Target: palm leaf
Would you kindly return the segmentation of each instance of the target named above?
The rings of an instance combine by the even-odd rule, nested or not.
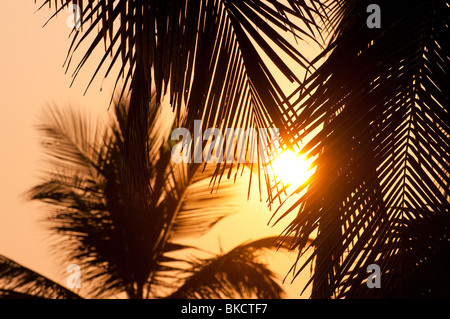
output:
[[[217,223],[224,218],[237,210],[237,204],[232,201],[226,200],[231,198],[234,193],[229,184],[223,185],[219,191],[213,189],[209,181],[214,174],[215,168],[208,166],[202,171],[200,165],[196,167],[189,178],[187,165],[181,164],[185,173],[184,178],[180,177],[175,179],[177,188],[181,188],[182,196],[171,231],[171,238],[176,239],[186,237],[201,236]]]
[[[259,253],[262,249],[279,247],[288,248],[288,242],[281,243],[277,243],[278,237],[267,237],[255,241],[240,245],[226,253],[209,259],[200,260],[194,263],[191,270],[192,274],[188,276],[184,283],[172,294],[167,298],[177,299],[188,298],[192,299],[203,298],[252,298],[254,297],[266,299],[278,299],[283,297],[283,290],[276,280],[275,275],[265,264],[258,260]]]
[[[306,238],[317,231],[314,247],[315,269],[313,279],[313,297],[400,297],[449,296],[449,272],[446,266],[450,260],[447,252],[450,244],[448,238],[450,198],[450,97],[450,50],[450,5],[448,1],[381,1],[382,29],[367,29],[366,24],[368,1],[344,1],[332,15],[341,17],[329,48],[318,59],[329,53],[328,58],[306,82],[306,89],[301,92],[298,102],[302,101],[300,117],[291,130],[300,131],[299,142],[318,128],[323,127],[300,151],[311,156],[318,156],[313,165],[317,165],[317,169],[307,191],[288,212],[298,207],[300,212],[285,233],[297,235],[298,248],[304,247]],[[382,270],[382,288],[369,290],[365,285],[367,264],[378,263]]]
[[[38,298],[61,299],[77,299],[81,298],[80,296],[66,288],[49,279],[30,269],[25,267],[14,261],[0,254],[0,299],[33,299]]]
[[[293,83],[301,83],[295,72],[291,70],[290,62],[305,68],[309,67],[309,62],[287,39],[287,35],[296,39],[316,39],[320,30],[313,17],[321,17],[328,11],[320,1],[280,1],[276,0],[240,1],[217,0],[213,1],[147,1],[107,0],[91,1],[87,4],[78,1],[64,0],[54,14],[74,4],[80,5],[82,13],[82,28],[73,31],[74,35],[67,59],[67,69],[71,65],[74,52],[78,52],[83,44],[88,44],[87,49],[73,72],[74,79],[96,48],[105,45],[105,52],[94,74],[94,78],[102,67],[107,67],[105,78],[116,64],[121,67],[115,83],[124,78],[123,94],[129,87],[131,91],[131,108],[125,139],[127,161],[135,161],[131,157],[140,155],[135,153],[136,144],[142,143],[143,135],[142,129],[151,95],[152,88],[156,88],[156,100],[158,104],[168,91],[178,125],[193,129],[194,119],[203,119],[203,129],[211,127],[260,128],[277,127],[286,143],[290,142],[289,131],[285,129],[292,124],[290,119],[294,109],[279,83],[280,77]],[[41,7],[50,4],[52,0],[44,0]],[[259,161],[258,169],[265,168]],[[105,63],[111,55],[109,66]],[[223,170],[217,170],[217,174],[223,174]]]

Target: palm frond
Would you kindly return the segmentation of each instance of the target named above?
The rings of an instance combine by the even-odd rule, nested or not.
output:
[[[278,299],[283,297],[283,290],[277,281],[274,273],[263,263],[258,258],[262,249],[279,247],[276,241],[279,237],[269,237],[240,245],[226,253],[209,259],[200,260],[194,263],[191,270],[192,275],[188,276],[183,285],[167,298],[177,299],[188,298],[192,299],[203,298],[253,298]],[[286,248],[286,245],[280,246]]]
[[[382,29],[367,29],[366,24],[368,1],[345,1],[339,14],[342,18],[336,28],[336,35],[326,53],[331,55],[306,82],[306,89],[301,92],[298,102],[302,102],[300,117],[291,130],[300,132],[298,141],[305,138],[317,128],[322,128],[303,148],[301,152],[318,158],[313,162],[317,169],[307,191],[288,212],[299,207],[299,213],[285,233],[297,235],[298,248],[304,247],[306,238],[317,231],[314,247],[315,269],[313,279],[313,297],[406,296],[448,296],[449,260],[448,250],[450,243],[448,238],[450,198],[450,73],[450,2],[431,1],[379,1],[382,17]],[[382,288],[369,290],[364,283],[367,277],[366,266],[372,263],[378,263],[382,269]]]
[[[77,299],[81,298],[80,296],[70,290],[32,270],[23,266],[16,262],[0,254],[0,299],[33,299],[37,298],[58,299]]]
[[[168,91],[170,102],[176,114],[177,125],[193,129],[194,119],[202,119],[203,129],[211,127],[258,128],[278,127],[285,143],[290,143],[289,131],[285,128],[291,125],[290,114],[294,112],[292,104],[279,83],[281,78],[292,83],[300,83],[296,71],[290,67],[290,61],[304,70],[310,66],[308,60],[288,41],[288,37],[298,40],[319,38],[320,32],[314,16],[323,18],[329,10],[319,1],[280,1],[276,0],[240,1],[217,0],[213,1],[148,1],[108,0],[89,1],[86,5],[79,1],[63,0],[56,13],[76,3],[81,9],[82,27],[73,31],[73,41],[67,57],[67,69],[71,65],[74,55],[86,43],[87,48],[73,73],[75,79],[95,49],[104,45],[106,50],[94,74],[94,78],[102,67],[107,68],[105,78],[116,65],[121,67],[115,84],[124,78],[123,94],[129,86],[131,93],[131,107],[125,141],[127,156],[139,156],[135,151],[135,143],[142,143],[142,130],[152,89],[156,88],[156,100],[158,104]],[[51,0],[44,0],[41,7],[51,4]],[[216,174],[223,174],[223,170],[217,170]],[[259,162],[258,169],[265,169]]]
[[[41,120],[42,125],[38,125],[37,129],[42,135],[41,143],[45,151],[46,156],[45,160],[57,170],[63,170],[70,167],[92,179],[94,176],[90,173],[97,168],[92,167],[96,162],[98,154],[96,152],[99,142],[106,137],[103,135],[106,127],[101,118],[97,118],[98,123],[94,123],[92,114],[88,113],[84,114],[77,108],[59,108],[55,106],[49,106]]]
[[[172,170],[181,170],[185,173],[181,176],[173,179],[176,184],[172,186],[177,188],[182,197],[178,199],[179,205],[171,230],[171,238],[176,239],[184,237],[201,236],[217,223],[225,217],[236,212],[238,207],[231,199],[234,193],[230,184],[222,185],[220,191],[214,190],[211,185],[210,180],[214,174],[215,170],[212,166],[207,166],[202,170],[200,165],[190,169],[187,164],[180,164]]]

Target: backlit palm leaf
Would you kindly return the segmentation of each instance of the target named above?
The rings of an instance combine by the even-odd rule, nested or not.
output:
[[[450,192],[450,1],[431,1],[378,1],[381,8],[381,29],[369,29],[366,25],[366,9],[371,1],[342,1],[343,6],[336,6],[331,16],[341,17],[329,48],[322,55],[330,54],[328,58],[306,82],[307,89],[300,91],[301,113],[292,130],[300,132],[298,141],[322,126],[321,130],[301,151],[317,158],[314,163],[317,168],[307,191],[289,211],[299,206],[299,213],[286,232],[298,236],[297,247],[304,248],[309,234],[319,231],[313,243],[315,262],[312,297],[401,297],[450,296],[450,278],[449,265]],[[370,289],[364,284],[367,277],[366,266],[373,263],[379,264],[382,272],[381,289]]]
[[[81,298],[77,294],[30,269],[27,268],[4,256],[0,255],[0,299],[18,299],[16,298],[25,299],[43,298],[62,299],[76,299]]]
[[[56,12],[78,4],[81,9],[82,28],[74,30],[73,42],[68,54],[67,67],[72,63],[73,52],[78,52],[83,43],[89,47],[73,72],[75,78],[96,48],[105,45],[105,52],[94,75],[104,66],[108,75],[114,65],[121,67],[116,81],[123,77],[125,82],[124,90],[131,89],[131,106],[128,128],[125,132],[126,158],[139,155],[133,152],[142,135],[142,120],[146,118],[146,114],[153,84],[156,89],[156,100],[158,104],[167,91],[177,119],[176,125],[192,129],[195,119],[203,119],[203,127],[241,128],[278,127],[285,141],[289,142],[287,127],[290,125],[293,108],[279,84],[281,78],[294,82],[300,83],[295,70],[291,70],[290,61],[301,68],[309,67],[309,62],[291,43],[287,38],[298,39],[319,37],[318,29],[313,16],[321,17],[326,11],[320,1],[275,0],[239,1],[220,0],[160,1],[103,0],[93,1],[81,1],[63,0],[60,7],[55,0]],[[42,6],[53,4],[51,0],[41,1]]]
[[[265,264],[258,261],[258,257],[262,250],[280,247],[287,248],[286,243],[277,243],[277,237],[269,237],[240,245],[226,253],[207,260],[201,260],[193,265],[189,272],[192,272],[181,287],[168,298],[182,299],[180,298],[235,298],[238,296],[242,298],[251,298],[255,297],[265,299],[282,298],[284,294],[280,285],[276,282],[274,274],[267,268]],[[292,238],[287,238],[288,242]]]

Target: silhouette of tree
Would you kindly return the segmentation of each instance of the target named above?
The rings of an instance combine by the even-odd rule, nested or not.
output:
[[[292,132],[300,132],[297,141],[302,140],[317,127],[324,126],[300,151],[316,157],[314,164],[317,169],[309,184],[301,186],[297,191],[308,188],[304,194],[288,212],[298,208],[297,216],[285,233],[297,236],[296,247],[302,252],[307,249],[306,242],[311,234],[318,233],[311,245],[314,253],[305,265],[297,268],[297,272],[314,260],[314,274],[312,278],[312,298],[416,297],[450,297],[450,240],[449,236],[450,222],[450,89],[450,1],[404,1],[377,1],[381,9],[381,29],[369,29],[366,25],[368,1],[329,1],[335,3],[326,16],[335,17],[326,24],[332,31],[330,44],[315,62],[324,57],[325,61],[305,82],[305,87],[300,88],[298,102],[301,109],[298,119],[292,127]],[[368,264],[378,264],[381,269],[381,289],[369,289],[365,283],[369,275],[366,271]]]
[[[43,145],[46,151],[49,170],[45,172],[44,181],[29,192],[30,198],[41,201],[51,208],[45,221],[55,238],[53,249],[66,263],[80,265],[82,272],[83,297],[110,297],[125,293],[130,298],[187,298],[242,297],[279,298],[284,294],[272,272],[258,258],[263,248],[275,248],[275,238],[269,238],[241,245],[224,254],[215,255],[209,258],[184,257],[197,248],[181,244],[181,239],[202,235],[220,220],[235,211],[230,201],[231,191],[226,186],[218,193],[211,194],[205,178],[210,178],[213,169],[207,167],[203,173],[199,172],[200,165],[188,167],[185,163],[175,164],[171,161],[171,150],[168,143],[167,119],[159,116],[154,99],[149,114],[148,142],[143,146],[150,155],[144,165],[136,163],[139,167],[146,167],[139,174],[147,174],[147,185],[129,185],[129,179],[124,178],[124,165],[123,148],[124,144],[123,131],[126,125],[128,108],[123,102],[115,105],[115,117],[106,126],[85,117],[73,110],[51,109],[40,129],[43,133]],[[0,298],[81,298],[77,294],[5,257],[0,256]],[[145,186],[147,188],[136,194],[135,188]]]

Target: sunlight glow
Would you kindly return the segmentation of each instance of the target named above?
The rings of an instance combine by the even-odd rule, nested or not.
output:
[[[276,157],[272,163],[273,171],[277,180],[281,180],[282,183],[292,185],[299,186],[306,182],[313,173],[311,166],[312,159],[307,160],[305,155],[301,155],[297,156],[293,151],[286,150],[281,153]]]

